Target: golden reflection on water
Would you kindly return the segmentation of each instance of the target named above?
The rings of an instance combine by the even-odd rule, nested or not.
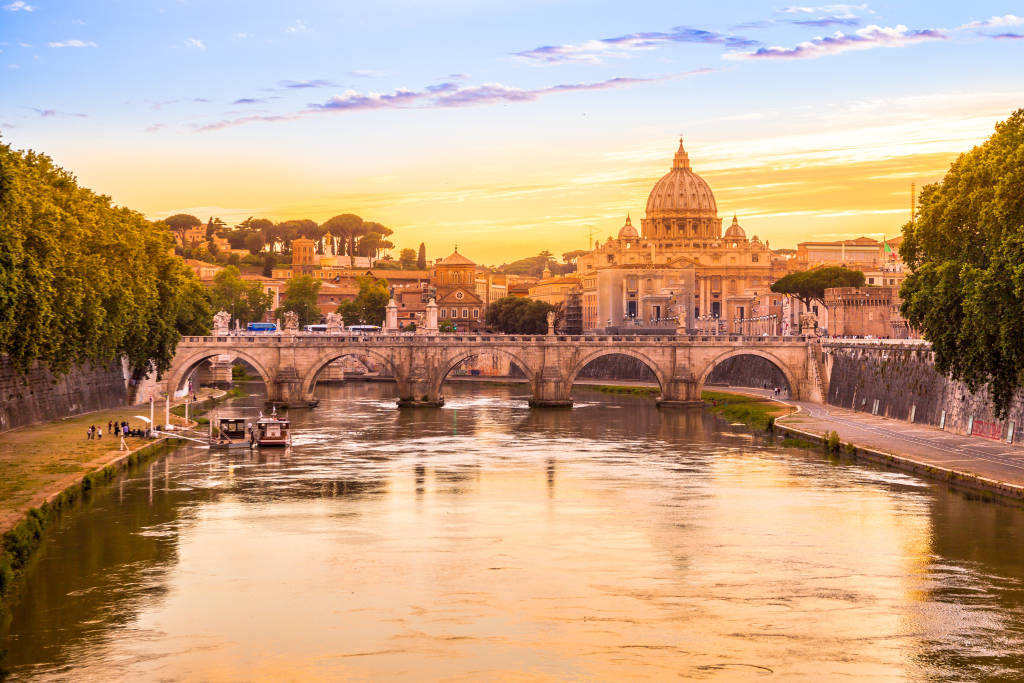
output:
[[[937,557],[935,519],[949,538],[948,516],[932,514],[937,499],[961,512],[980,504],[949,500],[913,479],[858,467],[829,465],[820,456],[764,445],[705,416],[663,414],[634,399],[548,414],[523,410],[510,401],[469,397],[454,408],[401,417],[365,388],[329,391],[320,411],[292,418],[299,431],[293,450],[236,457],[194,455],[161,465],[155,490],[151,470],[120,486],[118,500],[96,510],[132,530],[120,546],[164,532],[171,549],[150,560],[133,551],[79,580],[94,587],[107,566],[119,568],[133,588],[120,603],[106,584],[78,611],[59,616],[60,592],[36,595],[37,607],[52,606],[54,614],[23,630],[16,678],[34,671],[41,680],[56,680],[69,670],[76,680],[580,680],[751,679],[776,675],[816,681],[844,677],[923,681],[950,673],[942,661],[974,624],[1020,630],[1019,601],[954,604],[944,596],[950,586],[938,564],[967,572],[969,588],[992,591],[959,551],[959,537]],[[51,639],[58,625],[76,644],[28,654],[31,631]],[[89,520],[82,516],[54,544],[71,543]],[[1016,511],[996,516],[1017,530],[1024,521]],[[591,434],[616,429],[619,439],[592,439]],[[36,591],[50,570],[44,561]]]

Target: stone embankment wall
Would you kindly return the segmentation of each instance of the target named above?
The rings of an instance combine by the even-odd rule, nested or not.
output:
[[[581,379],[638,380],[656,381],[656,377],[653,371],[643,362],[633,357],[622,354],[610,354],[596,359],[585,366],[579,373],[577,378]]]
[[[89,366],[74,367],[67,375],[55,376],[43,366],[37,364],[26,374],[20,375],[12,365],[6,355],[0,355],[0,431],[75,414],[126,405],[126,388],[121,363],[112,363],[109,367]]]
[[[972,392],[963,384],[952,380],[938,373],[933,365],[933,355],[926,344],[906,345],[880,342],[875,344],[848,344],[836,343],[824,345],[826,365],[829,369],[828,404],[905,421],[936,426],[955,433],[980,436],[992,439],[1008,440],[1012,428],[1013,443],[1024,442],[1024,435],[1019,434],[1024,425],[1024,391],[1019,391],[1006,419],[996,419],[986,391]]]

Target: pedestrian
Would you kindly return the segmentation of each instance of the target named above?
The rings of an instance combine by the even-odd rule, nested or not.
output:
[[[125,440],[123,434],[120,438],[119,450],[128,450],[128,447]]]
[[[112,433],[112,422],[108,420],[108,433]]]
[[[102,428],[101,425],[98,429],[97,427],[97,438],[100,439],[102,438]]]
[[[120,436],[121,432],[119,424],[115,422],[113,426],[113,434],[116,436]]]
[[[91,432],[88,428],[87,431],[87,440],[91,438]]]

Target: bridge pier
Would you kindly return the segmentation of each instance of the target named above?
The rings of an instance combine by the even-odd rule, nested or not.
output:
[[[553,366],[546,366],[542,372],[534,380],[532,384],[533,395],[529,401],[529,406],[533,408],[567,408],[572,407],[573,403],[571,396],[571,384]]]
[[[267,387],[267,403],[283,404],[291,408],[309,407],[314,406],[319,402],[311,394],[307,395],[303,390],[301,377],[294,367],[287,366],[279,368],[273,381]]]
[[[443,406],[444,400],[438,384],[429,380],[424,373],[397,375],[396,380],[399,397],[397,401],[398,408],[437,408]]]
[[[702,405],[698,384],[690,370],[677,365],[671,377],[664,381],[661,388],[662,394],[657,403],[658,407],[671,408],[682,408],[698,406]]]

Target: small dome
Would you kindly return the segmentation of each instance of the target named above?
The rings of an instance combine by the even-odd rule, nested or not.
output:
[[[737,239],[741,240],[746,239],[745,232],[738,222],[736,215],[734,215],[733,221],[723,236],[727,239]]]
[[[618,239],[639,239],[639,234],[635,227],[631,223],[631,219],[629,215],[627,215],[626,222],[620,230],[618,234]]]

